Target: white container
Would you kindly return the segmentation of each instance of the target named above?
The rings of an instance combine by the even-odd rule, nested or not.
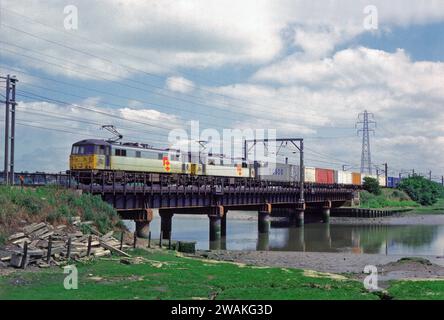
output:
[[[378,181],[379,181],[379,185],[383,187],[386,187],[386,177],[384,176],[379,176]]]
[[[310,182],[315,183],[316,181],[316,169],[313,167],[305,167],[304,172],[305,178],[304,182]]]
[[[343,171],[335,171],[335,182],[339,184],[350,185],[352,184],[352,174],[351,172]]]

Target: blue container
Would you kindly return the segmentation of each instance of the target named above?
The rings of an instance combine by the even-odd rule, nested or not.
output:
[[[392,188],[396,188],[399,184],[400,180],[399,177],[388,177],[387,180],[387,185],[388,183],[387,187]]]

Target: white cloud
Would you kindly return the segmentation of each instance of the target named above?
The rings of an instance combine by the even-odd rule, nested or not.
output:
[[[2,26],[3,41],[33,49],[43,54],[46,59],[63,66],[58,67],[15,55],[5,50],[4,54],[19,60],[29,67],[38,68],[47,72],[83,79],[98,77],[98,73],[94,71],[85,74],[85,70],[71,64],[80,63],[86,67],[108,72],[105,78],[116,79],[143,72],[168,73],[179,67],[198,68],[218,67],[228,64],[239,64],[258,65],[267,63],[285,54],[284,31],[290,29],[294,34],[295,45],[311,56],[322,56],[332,51],[335,46],[365,31],[362,26],[364,17],[363,8],[368,5],[368,1],[343,0],[325,2],[283,0],[279,1],[251,0],[200,1],[196,0],[160,0],[150,1],[126,0],[98,1],[74,0],[69,3],[78,6],[79,20],[79,30],[61,33],[12,14],[9,9],[42,22],[58,30],[63,30],[63,4],[56,0],[44,1],[9,1],[3,1],[3,23],[83,52],[87,55],[33,37]],[[444,17],[444,3],[438,0],[422,1],[389,1],[376,0],[372,3],[379,9],[381,29],[397,25],[442,21]],[[20,49],[3,45],[8,49],[24,53]],[[51,60],[49,55],[69,61]],[[83,37],[90,38],[93,42],[85,41]],[[35,56],[34,52],[26,52],[27,55]],[[120,63],[131,68],[122,68]]]
[[[78,105],[90,108],[99,112],[90,112],[71,106],[38,101],[32,102],[18,101],[17,115],[16,152],[16,170],[40,171],[44,170],[57,172],[68,168],[68,161],[71,145],[77,141],[89,138],[111,138],[110,134],[100,129],[103,124],[113,124],[124,136],[125,141],[135,141],[166,147],[169,130],[182,127],[183,122],[175,116],[148,109],[137,110],[129,108],[112,109],[98,106],[101,102],[96,98],[89,98]],[[0,131],[4,128],[4,122],[0,122]],[[119,119],[115,117],[120,117],[129,121]]]
[[[194,83],[191,81],[182,77],[176,77],[178,76],[174,77],[171,77],[167,78],[166,83],[166,87],[171,91],[183,93],[187,93],[193,91]]]
[[[13,59],[25,70],[39,69],[45,72],[85,80],[95,79],[105,86],[108,80],[145,76],[147,72],[167,77],[165,87],[179,94],[187,94],[193,83],[179,75],[181,70],[204,69],[209,71],[226,66],[234,68],[259,69],[247,82],[239,83],[225,74],[228,85],[214,88],[207,83],[199,84],[195,91],[202,88],[239,99],[231,106],[223,105],[236,119],[233,126],[281,129],[281,135],[349,135],[347,139],[320,139],[310,144],[315,150],[359,163],[360,142],[352,130],[345,133],[332,127],[352,128],[357,114],[366,108],[375,113],[379,124],[376,137],[372,139],[375,161],[388,161],[399,166],[441,166],[443,138],[444,70],[443,63],[412,60],[402,47],[393,53],[361,47],[346,48],[336,53],[337,48],[367,31],[361,26],[364,18],[363,8],[369,4],[367,0],[307,1],[282,0],[278,1],[239,1],[157,0],[153,1],[113,0],[105,2],[80,0],[70,2],[79,7],[79,30],[61,33],[16,17],[4,10],[1,22],[88,53],[87,55],[40,40],[2,27],[2,41],[39,51],[44,59],[59,64],[61,68],[32,60],[2,50],[2,57]],[[396,0],[392,1],[375,0],[371,3],[378,8],[380,28],[377,32],[383,33],[397,26],[444,22],[444,2],[439,0],[419,1]],[[10,1],[2,1],[2,7],[16,11],[61,30],[63,26],[63,5],[58,1]],[[151,122],[170,127],[181,126],[180,118],[153,110],[147,110],[136,100],[127,103],[128,108],[103,110],[130,119]],[[39,153],[48,141],[43,136],[28,128],[26,146],[31,146],[29,152]],[[79,132],[86,130],[86,126],[70,122],[38,119],[35,123],[63,125]],[[86,112],[47,105],[41,107],[82,117]],[[221,106],[221,98],[199,92],[198,97]],[[160,141],[163,133],[154,127],[139,125],[134,130],[153,130]],[[53,133],[55,146],[66,149],[66,140]],[[18,49],[2,44],[2,49],[9,49],[37,57],[32,51]],[[100,108],[100,97],[86,102]],[[94,43],[82,40],[71,33],[93,39]],[[110,118],[91,117],[97,121],[109,123]],[[36,156],[44,167],[48,162]],[[209,110],[219,116],[219,110]],[[119,64],[131,66],[123,69]],[[85,69],[73,64],[85,65]]]

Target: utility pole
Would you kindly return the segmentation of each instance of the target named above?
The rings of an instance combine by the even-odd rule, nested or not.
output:
[[[357,134],[362,133],[362,140],[361,163],[361,173],[367,173],[371,175],[372,173],[371,159],[370,138],[369,132],[372,131],[374,134],[374,129],[369,128],[373,124],[376,128],[376,123],[373,119],[374,117],[373,113],[370,113],[366,110],[358,115],[358,120],[356,124],[356,129],[360,124],[361,128],[357,130]]]
[[[384,163],[385,179],[385,185],[388,186],[388,163]]]
[[[441,179],[442,186],[444,187],[444,176],[442,176]]]
[[[429,170],[429,179],[431,182],[432,178],[432,172],[433,171]]]
[[[0,79],[6,80],[5,108],[5,148],[4,157],[5,155],[4,164],[4,178],[5,184],[14,184],[14,171],[15,149],[15,127],[16,99],[16,86],[17,80],[15,76],[8,75],[5,77],[0,77]]]

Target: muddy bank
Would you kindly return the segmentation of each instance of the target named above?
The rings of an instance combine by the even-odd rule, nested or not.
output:
[[[389,217],[377,218],[357,218],[335,217],[330,217],[330,223],[333,224],[373,224],[396,225],[444,225],[444,214],[418,214],[404,213]]]
[[[290,252],[268,251],[199,251],[198,256],[216,260],[236,262],[259,266],[288,267],[302,269],[308,269],[321,272],[340,273],[353,273],[358,278],[363,276],[363,270],[366,265],[374,265],[378,267],[378,272],[381,273],[381,280],[385,280],[413,278],[440,278],[444,279],[444,256],[420,256],[419,259],[407,259],[401,260],[406,256],[396,255],[366,254],[332,253],[310,252]]]

